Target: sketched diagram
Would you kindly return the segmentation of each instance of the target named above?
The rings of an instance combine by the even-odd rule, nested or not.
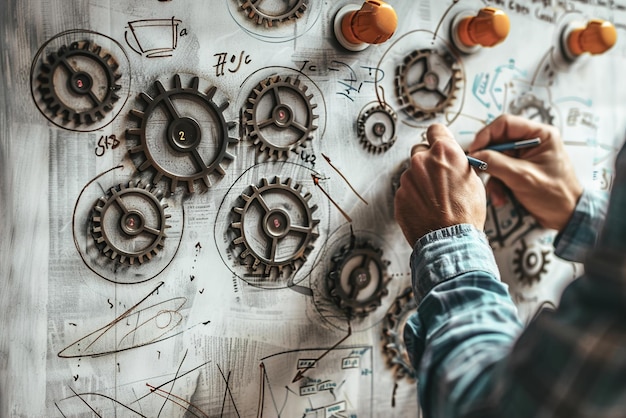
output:
[[[128,22],[128,29],[125,33],[125,40],[128,46],[135,52],[140,55],[150,58],[156,58],[171,57],[178,44],[179,32],[179,25],[183,22],[173,17],[169,19],[149,19],[137,20]]]
[[[139,127],[127,129],[127,137],[139,139],[139,144],[128,150],[140,172],[149,169],[153,169],[153,183],[157,184],[163,179],[169,180],[169,193],[175,193],[179,183],[183,184],[189,193],[195,192],[198,184],[202,190],[207,190],[213,184],[211,179],[219,179],[226,174],[224,165],[236,158],[228,150],[239,141],[229,133],[237,124],[233,121],[226,121],[224,113],[230,103],[223,98],[220,104],[216,103],[218,90],[214,85],[200,91],[200,78],[193,76],[185,88],[180,74],[175,74],[172,81],[173,87],[169,90],[158,80],[154,83],[155,93],[141,93],[140,98],[145,104],[144,109],[132,109],[130,114],[139,120]]]
[[[261,359],[261,384],[258,417],[299,417],[308,418],[353,417],[365,418],[372,417],[374,375],[372,371],[372,347],[361,347],[345,348],[341,347],[332,350],[318,349],[299,350],[279,353]],[[299,379],[293,382],[295,376],[303,376]]]
[[[45,43],[36,54],[31,67],[31,93],[38,110],[51,122],[60,127],[68,130],[86,132],[97,130],[109,124],[119,112],[128,98],[130,87],[130,68],[127,56],[119,44],[107,36],[88,31],[71,30],[57,35]]]
[[[158,342],[178,334],[184,330],[180,327],[184,316],[180,313],[186,303],[187,299],[183,297],[172,298],[155,302],[154,295],[158,294],[159,288],[165,283],[161,282],[147,295],[112,321],[82,337],[60,351],[57,355],[62,358],[92,357],[116,353],[141,347]]]

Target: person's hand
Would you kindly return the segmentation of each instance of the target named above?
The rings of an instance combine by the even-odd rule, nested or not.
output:
[[[571,216],[582,193],[582,187],[577,178],[571,162],[565,150],[557,129],[551,126],[531,121],[521,117],[509,115],[503,115],[477,133],[474,141],[469,148],[470,155],[488,163],[487,172],[509,188],[517,199],[538,221],[542,226],[560,231],[565,227]],[[489,145],[539,137],[542,143],[535,147],[504,152],[482,150]],[[488,184],[487,190],[493,200],[501,200],[502,187],[495,184]]]
[[[478,230],[483,230],[486,217],[486,195],[483,183],[471,167],[463,150],[446,127],[435,123],[428,128],[427,135],[429,146],[419,145],[413,147],[409,168],[401,175],[400,186],[395,195],[395,217],[410,245],[414,246],[417,240],[427,233],[445,227],[464,223],[473,224]]]

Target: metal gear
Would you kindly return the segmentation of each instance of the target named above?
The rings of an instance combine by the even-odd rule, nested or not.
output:
[[[278,176],[273,181],[263,178],[259,186],[251,185],[251,194],[242,193],[243,206],[232,208],[240,218],[230,225],[240,234],[232,243],[243,248],[239,255],[242,264],[247,264],[250,269],[255,271],[262,265],[264,275],[269,276],[272,270],[282,275],[284,267],[290,267],[292,272],[305,262],[313,247],[312,243],[318,237],[317,226],[320,221],[312,217],[318,205],[308,206],[312,195],[308,192],[303,195],[303,186],[288,178],[284,184]]]
[[[141,264],[155,256],[164,245],[164,240],[166,236],[165,230],[170,227],[166,222],[170,215],[165,212],[168,205],[160,202],[163,196],[160,191],[148,184],[130,182],[126,184],[121,184],[110,189],[107,194],[99,199],[93,208],[92,223],[92,235],[98,248],[101,253],[122,264],[132,265],[137,261]]]
[[[396,299],[388,311],[383,321],[383,350],[387,357],[387,362],[390,368],[392,368],[396,380],[400,380],[405,377],[411,380],[415,379],[416,374],[409,358],[403,335],[405,326],[411,314],[416,313],[417,305],[411,287],[407,287]]]
[[[313,94],[306,95],[308,87],[302,84],[298,78],[274,76],[261,81],[248,97],[244,117],[248,135],[259,148],[260,152],[267,152],[269,157],[284,158],[289,151],[300,152],[300,148],[306,148],[306,141],[313,140],[313,131],[318,128],[313,122],[319,117],[312,112],[318,106],[312,102]]]
[[[417,120],[427,120],[433,118],[450,106],[455,98],[455,94],[458,89],[457,83],[461,80],[460,71],[454,58],[448,52],[441,53],[433,49],[423,49],[414,51],[405,57],[402,64],[398,66],[395,79],[396,93],[403,110],[410,116]]]
[[[383,297],[388,294],[387,285],[390,279],[386,273],[389,262],[382,259],[382,251],[374,247],[370,242],[356,243],[355,239],[349,244],[345,245],[332,258],[333,266],[327,277],[327,285],[331,296],[340,309],[344,310],[348,317],[364,317],[381,305]]]
[[[41,65],[37,79],[39,83],[38,89],[47,108],[54,117],[61,115],[64,123],[90,124],[103,119],[106,113],[112,110],[114,104],[120,97],[115,93],[121,89],[121,85],[115,83],[121,78],[121,74],[117,73],[118,63],[110,54],[103,52],[101,47],[89,41],[84,40],[61,46],[57,52],[51,53]]]
[[[543,123],[553,125],[554,119],[550,111],[550,108],[545,105],[544,102],[531,93],[526,93],[511,102],[509,109],[510,113],[516,115],[522,115],[529,119]]]
[[[234,156],[228,152],[229,146],[238,142],[237,138],[230,137],[228,131],[237,125],[234,121],[227,122],[223,113],[230,103],[226,102],[218,106],[212,99],[217,89],[213,85],[204,92],[199,91],[199,77],[192,77],[189,87],[182,87],[181,77],[177,73],[173,79],[173,89],[167,90],[159,80],[155,82],[157,94],[154,98],[145,93],[141,93],[140,97],[147,105],[143,111],[134,109],[129,113],[140,120],[140,127],[127,129],[127,135],[139,137],[140,144],[130,149],[130,154],[144,153],[145,159],[137,168],[142,171],[152,167],[156,172],[152,182],[157,183],[164,177],[170,180],[170,192],[174,194],[179,182],[185,182],[189,194],[195,191],[194,184],[197,180],[204,188],[212,187],[210,176],[225,176],[225,170],[221,163],[225,160],[233,161]],[[162,115],[150,119],[157,109]],[[180,102],[180,106],[175,105]]]
[[[542,274],[548,273],[546,267],[550,262],[549,258],[550,250],[543,250],[538,246],[534,246],[528,247],[524,239],[520,239],[521,248],[515,250],[516,257],[513,261],[514,266],[514,273],[518,276],[518,280],[528,285],[531,285],[535,282],[540,282]]]
[[[388,106],[377,103],[362,111],[357,121],[357,132],[361,143],[367,151],[377,154],[387,151],[396,141],[396,126],[397,116],[393,110]]]
[[[272,27],[288,20],[299,19],[306,10],[308,6],[308,0],[291,0],[281,1],[287,6],[281,5],[276,5],[273,3],[279,3],[274,0],[241,0],[241,7],[250,19],[255,21],[259,25],[263,24],[267,27]]]

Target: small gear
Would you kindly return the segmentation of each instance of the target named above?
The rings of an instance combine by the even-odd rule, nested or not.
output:
[[[521,115],[529,119],[543,123],[553,125],[554,119],[550,111],[550,108],[545,105],[544,102],[531,93],[525,93],[511,102],[509,106],[510,113],[516,115]]]
[[[376,248],[369,242],[357,243],[354,238],[351,243],[344,246],[332,258],[333,266],[327,277],[327,285],[331,296],[340,309],[344,310],[348,317],[364,317],[381,305],[383,297],[388,294],[387,285],[390,279],[385,271],[390,262],[382,259],[382,251]]]
[[[549,256],[551,250],[543,250],[538,246],[534,246],[528,247],[524,239],[520,239],[521,248],[515,250],[516,257],[513,261],[514,266],[514,273],[518,276],[518,280],[528,285],[530,285],[541,280],[541,275],[547,273],[546,266],[550,263]]]
[[[240,234],[232,243],[243,248],[239,255],[242,264],[247,264],[250,269],[255,271],[262,265],[264,275],[269,276],[273,271],[282,274],[285,267],[289,267],[293,273],[305,261],[313,247],[312,243],[318,236],[317,227],[319,220],[313,218],[313,213],[317,208],[316,204],[310,208],[309,203],[312,196],[309,192],[303,194],[303,186],[288,178],[284,184],[278,176],[272,182],[263,177],[260,186],[251,185],[251,194],[242,193],[243,206],[232,208],[240,218],[230,225]]]
[[[148,184],[130,182],[111,188],[107,194],[99,199],[93,208],[92,223],[92,235],[98,248],[101,253],[122,264],[128,264],[132,265],[137,261],[141,264],[155,256],[163,247],[166,236],[165,230],[171,226],[165,224],[170,217],[165,211],[168,205],[161,202],[162,193]]]
[[[89,41],[84,40],[61,46],[58,51],[48,55],[46,62],[42,63],[37,79],[39,83],[38,89],[47,108],[54,117],[61,115],[64,123],[91,124],[104,118],[105,114],[112,110],[114,104],[119,98],[116,92],[121,89],[120,85],[115,83],[122,77],[117,71],[119,66],[114,58],[110,54],[103,52],[101,47]]]
[[[455,60],[449,53],[441,53],[433,49],[423,49],[414,51],[405,57],[402,64],[397,68],[395,81],[396,91],[400,104],[405,112],[411,117],[417,120],[426,120],[434,118],[437,113],[441,113],[452,104],[458,87],[458,83],[461,79],[461,72]]]
[[[357,121],[357,132],[361,143],[367,151],[377,154],[387,151],[396,141],[396,126],[397,116],[393,110],[388,106],[377,103],[362,111]]]
[[[249,18],[255,21],[260,25],[264,24],[267,27],[272,27],[286,21],[300,18],[306,10],[308,6],[308,0],[287,0],[280,2],[273,0],[241,0],[241,9],[243,9]],[[277,5],[274,3],[283,3],[283,5]]]
[[[417,309],[417,305],[411,288],[407,287],[396,299],[388,311],[383,322],[383,349],[387,357],[388,366],[393,369],[395,379],[399,380],[406,377],[412,381],[415,379],[416,374],[409,358],[403,335],[405,326],[409,318]]]
[[[290,150],[299,153],[301,148],[306,147],[306,141],[313,140],[313,131],[318,128],[313,122],[319,117],[312,111],[318,106],[312,102],[313,94],[306,95],[308,87],[302,84],[298,78],[274,76],[261,81],[248,98],[244,117],[248,135],[259,148],[261,152],[267,152],[269,157],[284,158]]]
[[[177,73],[173,79],[173,89],[167,90],[160,81],[154,82],[158,93],[154,98],[143,92],[139,96],[148,106],[143,110],[131,110],[131,114],[140,120],[140,127],[127,129],[127,135],[139,137],[141,144],[130,149],[130,154],[144,153],[145,159],[137,168],[142,171],[152,167],[156,172],[152,182],[157,183],[164,177],[170,180],[170,192],[174,194],[179,182],[185,182],[189,194],[195,191],[194,182],[199,181],[202,187],[208,188],[212,186],[210,176],[216,176],[220,178],[226,174],[222,164],[224,160],[232,161],[235,157],[227,151],[230,146],[238,142],[237,138],[229,137],[229,130],[237,126],[234,121],[227,122],[223,113],[230,103],[226,102],[218,106],[212,99],[218,89],[212,85],[205,93],[199,91],[199,77],[192,77],[189,87],[182,87],[181,77]]]

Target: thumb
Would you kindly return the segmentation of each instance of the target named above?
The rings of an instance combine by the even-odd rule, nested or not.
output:
[[[515,186],[528,170],[529,162],[521,159],[512,157],[497,151],[486,150],[482,150],[471,153],[471,156],[484,161],[487,163],[488,167],[486,171],[492,176],[500,180],[507,186],[512,189]]]

